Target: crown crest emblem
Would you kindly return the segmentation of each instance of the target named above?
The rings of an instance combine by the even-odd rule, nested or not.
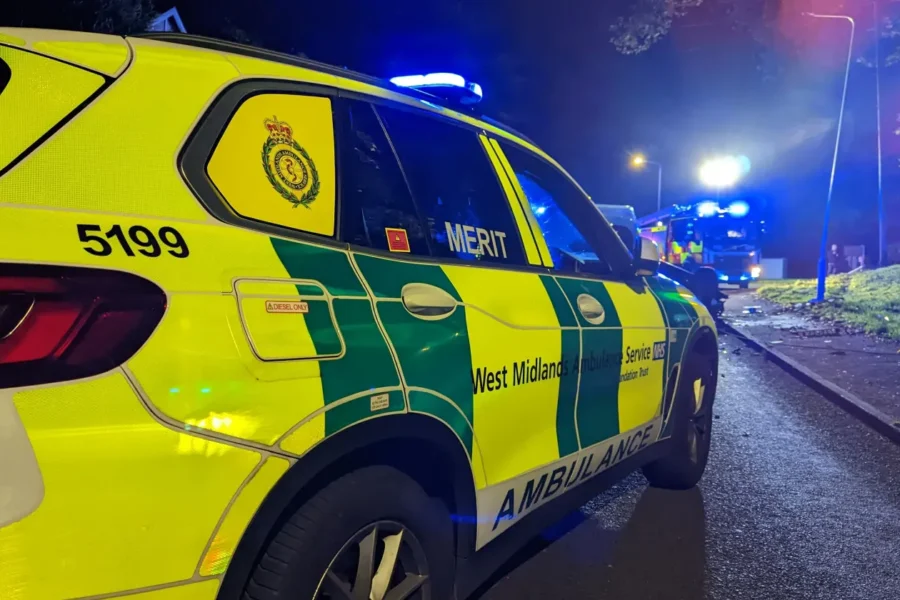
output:
[[[269,138],[275,142],[281,144],[292,145],[293,139],[293,131],[291,127],[288,123],[278,120],[276,115],[271,119],[265,119],[264,124],[269,133]]]

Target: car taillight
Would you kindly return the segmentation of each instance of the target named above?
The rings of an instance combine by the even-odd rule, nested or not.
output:
[[[166,295],[155,284],[131,274],[92,269],[0,264],[0,389],[57,382],[96,375],[116,367],[128,360],[146,341],[161,319],[166,309]]]

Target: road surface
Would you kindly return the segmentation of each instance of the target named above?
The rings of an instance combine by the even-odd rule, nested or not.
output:
[[[641,600],[662,599],[756,600],[760,599],[887,600],[900,598],[900,447],[876,434],[729,336],[723,336],[712,450],[705,477],[698,488],[683,493],[652,489],[638,473],[596,498],[533,543],[514,564],[476,597],[480,600],[577,599]]]

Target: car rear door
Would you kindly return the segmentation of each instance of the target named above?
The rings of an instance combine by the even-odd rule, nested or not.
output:
[[[351,246],[353,258],[376,302],[378,316],[399,362],[411,410],[432,415],[451,426],[470,455],[477,489],[511,479],[560,457],[561,448],[556,426],[561,414],[569,422],[577,385],[574,376],[563,373],[563,355],[566,351],[555,298],[546,289],[554,285],[542,265],[537,246],[508,181],[501,178],[478,130],[423,112],[412,112],[382,103],[373,106],[360,100],[349,100],[342,157],[342,233]]]

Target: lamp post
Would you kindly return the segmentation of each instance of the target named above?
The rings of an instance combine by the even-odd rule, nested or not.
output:
[[[879,267],[884,266],[885,258],[885,241],[886,237],[882,179],[882,145],[881,122],[880,87],[880,39],[881,41],[878,6],[878,0],[874,0],[872,5],[875,36],[875,72],[876,94],[876,120],[877,142],[878,178],[877,195],[878,223],[878,259],[877,263]]]
[[[662,173],[662,165],[658,162],[648,160],[643,154],[637,154],[632,156],[630,162],[632,166],[637,169],[643,168],[643,166],[648,164],[656,166],[658,170],[657,187],[657,211],[661,210]]]
[[[806,16],[823,19],[838,19],[848,21],[851,25],[842,95],[831,171],[827,195],[817,273],[817,290],[815,302],[820,302],[824,300],[825,288],[825,280],[827,273],[827,257],[828,231],[830,218],[832,194],[833,190],[839,147],[850,69],[852,58],[853,43],[855,31],[855,21],[850,16],[811,13],[807,12]]]

